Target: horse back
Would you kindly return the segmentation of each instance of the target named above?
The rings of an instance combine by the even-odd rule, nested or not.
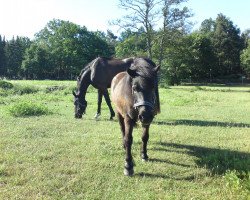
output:
[[[112,80],[115,75],[126,70],[130,65],[130,63],[122,60],[109,58],[104,58],[100,57],[96,59],[95,60],[92,64],[91,69],[91,80],[94,86],[95,85],[96,85],[100,87],[110,87],[111,83]]]

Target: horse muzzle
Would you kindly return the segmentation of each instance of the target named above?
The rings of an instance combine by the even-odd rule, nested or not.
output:
[[[82,117],[82,115],[80,114],[75,114],[75,118],[77,119],[81,119]]]
[[[147,111],[143,112],[142,113],[138,115],[138,118],[142,125],[148,125],[152,122],[153,118],[153,116],[152,112],[145,112]]]
[[[139,113],[138,118],[142,124],[143,125],[149,125],[152,121],[154,117],[153,112],[154,108],[154,104],[148,101],[142,101],[138,102],[134,104],[134,108],[138,110]]]

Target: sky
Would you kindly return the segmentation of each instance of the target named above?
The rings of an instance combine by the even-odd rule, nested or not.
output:
[[[109,21],[120,18],[124,15],[126,11],[122,10],[118,7],[119,0],[0,0],[0,35],[5,37],[8,40],[15,36],[25,36],[33,39],[35,34],[45,27],[50,20],[59,19],[69,21],[88,28],[88,30],[94,31],[98,30],[106,32],[108,29],[112,30],[115,34],[119,34],[116,27],[109,25]],[[250,28],[250,0],[189,0],[185,5],[190,9],[191,9],[194,15],[190,20],[195,23],[194,30],[198,28],[203,20],[210,18],[215,19],[217,14],[221,13],[225,15],[239,28],[243,31]]]

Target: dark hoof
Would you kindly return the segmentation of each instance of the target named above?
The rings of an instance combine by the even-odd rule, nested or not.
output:
[[[134,173],[133,167],[132,169],[126,169],[125,167],[124,171],[124,175],[127,176],[132,176]]]
[[[113,112],[112,111],[110,118],[110,120],[113,120],[113,117],[115,117],[115,113]]]

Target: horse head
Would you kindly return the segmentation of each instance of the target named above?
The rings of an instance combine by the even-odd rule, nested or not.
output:
[[[157,80],[157,72],[159,69],[152,61],[145,59],[141,58],[137,58],[130,68],[127,69],[127,73],[129,74],[132,79],[132,93],[134,101],[134,105],[133,106],[138,112],[138,118],[142,124],[143,125],[149,125],[152,121],[154,117],[155,113],[156,99],[155,89]]]
[[[79,94],[77,94],[73,91],[74,100],[75,110],[75,118],[82,118],[82,115],[86,113],[85,112],[87,107],[87,101],[82,98],[81,98]]]

